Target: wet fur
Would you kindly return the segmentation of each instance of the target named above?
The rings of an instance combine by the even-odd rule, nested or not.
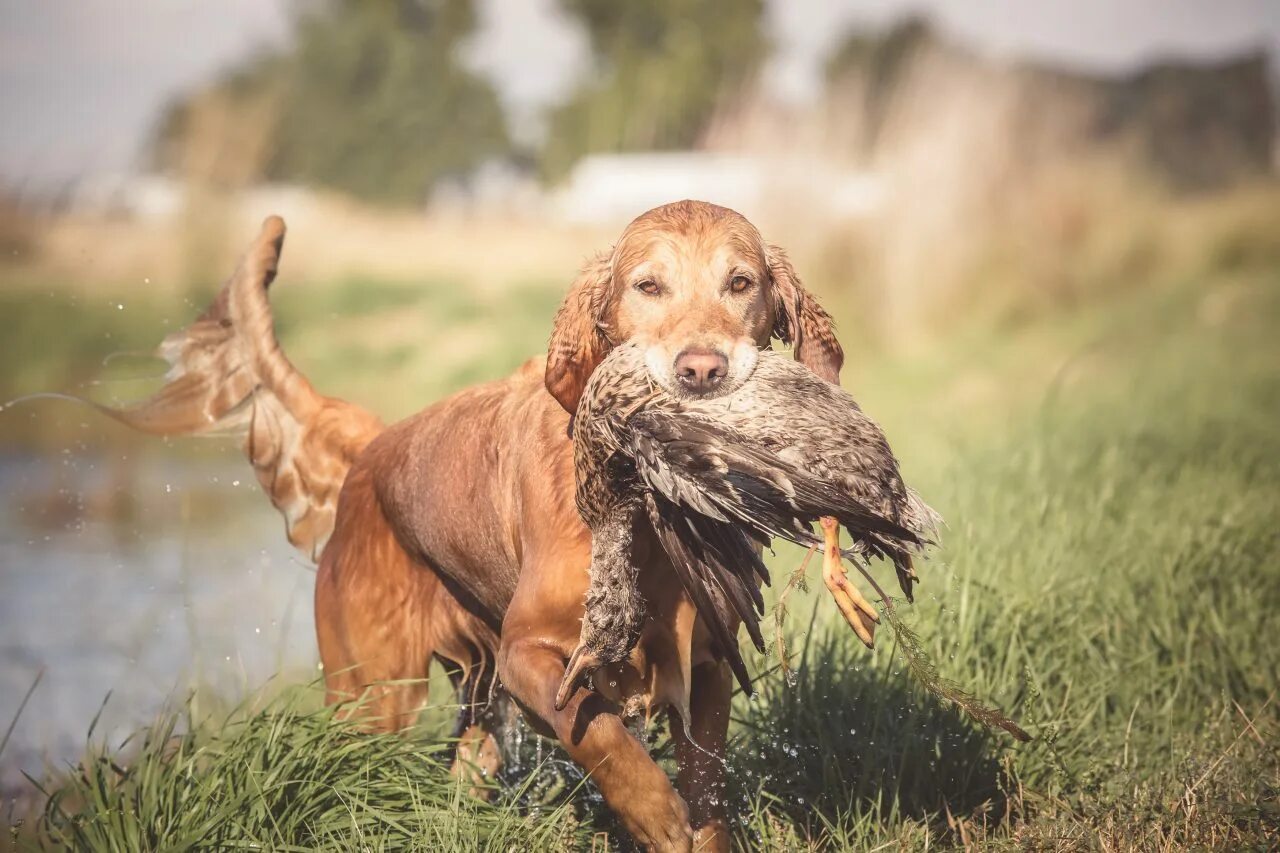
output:
[[[614,248],[589,261],[557,313],[546,360],[533,360],[507,378],[463,391],[387,429],[358,406],[319,395],[278,351],[265,294],[283,241],[283,222],[269,219],[242,267],[206,315],[165,344],[175,364],[172,383],[154,399],[114,415],[146,431],[178,435],[215,429],[238,432],[272,501],[286,517],[291,541],[319,560],[315,598],[317,636],[330,702],[369,698],[359,709],[371,726],[395,730],[412,723],[426,697],[426,677],[433,657],[445,662],[466,706],[459,723],[463,772],[493,772],[498,761],[489,696],[510,696],[537,730],[556,738],[586,771],[631,834],[652,850],[728,850],[723,761],[732,680],[648,524],[637,524],[632,552],[646,612],[640,637],[626,660],[599,673],[594,690],[578,689],[558,711],[555,692],[578,638],[588,592],[592,540],[575,507],[570,417],[595,366],[616,343],[641,338],[666,351],[723,340],[763,348],[773,336],[794,345],[796,357],[828,381],[837,381],[843,356],[827,315],[802,286],[784,252],[765,243],[751,223],[732,211],[700,202],[680,202],[652,210],[629,225]],[[671,708],[686,722],[674,732],[680,794],[624,724],[623,716]],[[662,270],[672,295],[666,302],[639,302],[630,277],[646,265]],[[721,294],[726,263],[748,270],[755,288],[748,298],[727,301]]]
[[[639,632],[635,565],[629,558],[632,520],[640,503],[687,591],[744,691],[753,690],[732,629],[741,621],[759,651],[765,650],[758,622],[765,605],[757,587],[769,576],[755,548],[778,537],[803,545],[818,545],[811,524],[824,515],[837,519],[851,535],[857,557],[884,556],[895,562],[906,596],[911,597],[911,560],[936,533],[939,517],[904,484],[885,435],[846,392],[774,353],[761,353],[752,374],[727,393],[713,396],[673,396],[656,387],[642,352],[631,344],[613,350],[593,373],[575,416],[574,442],[579,511],[592,533],[591,584],[579,647],[574,653],[560,696],[593,668],[624,659]]]

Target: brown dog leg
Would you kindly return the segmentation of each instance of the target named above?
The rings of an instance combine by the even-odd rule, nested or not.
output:
[[[694,838],[694,850],[700,853],[726,853],[731,849],[726,804],[726,772],[724,757],[732,692],[732,676],[724,663],[701,664],[693,670],[688,734],[675,716],[671,721],[671,729],[675,744],[678,767],[678,785],[689,806]]]
[[[539,729],[551,729],[571,758],[588,772],[607,803],[628,830],[647,850],[676,853],[690,852],[693,838],[686,806],[660,767],[654,762],[643,745],[624,726],[614,707],[595,693],[580,687],[574,692],[561,713],[555,710],[556,692],[565,671],[564,653],[542,639],[514,639],[505,628],[499,659],[499,674],[503,685]],[[506,625],[521,621],[512,619],[509,611]]]
[[[491,661],[478,656],[466,671],[450,663],[445,664],[456,692],[460,708],[453,735],[457,740],[455,756],[450,772],[454,776],[470,783],[469,794],[480,799],[489,800],[495,791],[493,781],[501,767],[503,757],[499,746],[498,733],[504,722],[510,703],[504,692],[497,688]]]
[[[433,649],[420,647],[387,648],[376,642],[377,632],[360,620],[348,618],[351,608],[342,609],[343,603],[328,567],[322,564],[317,580],[316,596],[317,608],[316,630],[326,689],[326,705],[344,705],[339,716],[356,718],[371,730],[388,732],[400,730],[414,724],[427,698],[427,677]]]
[[[459,735],[455,759],[450,770],[452,776],[463,779],[470,784],[468,791],[471,796],[488,801],[494,792],[492,781],[501,767],[502,759],[497,740],[493,732],[484,723],[477,723],[468,727]]]
[[[398,545],[378,505],[371,478],[358,470],[347,482],[344,491],[348,513],[339,523],[319,562],[315,587],[315,620],[328,704],[351,703],[342,714],[357,717],[371,729],[395,732],[415,723],[427,696],[427,678],[436,643],[426,628],[438,619],[440,585],[436,577],[414,566],[407,554]]]

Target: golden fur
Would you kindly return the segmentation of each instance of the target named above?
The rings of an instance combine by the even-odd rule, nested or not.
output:
[[[836,382],[843,357],[828,316],[803,287],[785,255],[735,212],[700,202],[679,202],[647,212],[628,226],[613,249],[592,259],[572,286],[556,318],[546,361],[534,359],[508,378],[462,391],[385,430],[372,415],[346,402],[320,396],[289,363],[275,342],[266,295],[285,233],[280,219],[269,219],[239,270],[196,324],[166,340],[164,350],[174,363],[171,381],[153,400],[113,415],[151,433],[237,430],[272,502],[285,515],[291,542],[320,560],[314,599],[319,647],[331,702],[373,694],[361,708],[372,725],[394,730],[411,723],[427,694],[425,681],[432,658],[443,660],[469,705],[460,722],[461,754],[471,771],[493,772],[498,762],[491,695],[511,697],[538,731],[556,738],[593,779],[624,825],[641,843],[655,850],[727,850],[723,756],[731,691],[730,677],[651,531],[638,530],[634,552],[650,617],[629,660],[596,673],[595,692],[580,688],[560,712],[553,706],[567,657],[577,644],[588,578],[590,536],[575,510],[570,416],[596,363],[619,341],[639,342],[661,368],[691,348],[724,353],[731,370],[775,337],[794,345],[796,357],[824,378]],[[679,768],[678,791],[624,724],[626,716],[670,709],[685,723],[672,725]]]

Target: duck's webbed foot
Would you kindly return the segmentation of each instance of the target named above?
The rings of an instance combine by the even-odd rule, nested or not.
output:
[[[846,621],[862,642],[869,648],[874,648],[874,633],[880,617],[874,607],[849,580],[841,561],[838,524],[834,518],[824,517],[819,520],[824,536],[823,580]]]
[[[606,522],[592,528],[592,563],[590,569],[590,581],[578,644],[570,657],[555,700],[556,710],[563,710],[580,683],[600,667],[625,660],[640,639],[645,613],[645,603],[638,587],[637,570],[631,556],[633,510],[612,514]]]

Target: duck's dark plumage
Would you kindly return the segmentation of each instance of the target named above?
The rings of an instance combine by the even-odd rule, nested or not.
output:
[[[759,623],[764,608],[758,585],[769,581],[757,547],[777,536],[806,546],[822,544],[811,525],[820,517],[834,516],[854,538],[850,557],[882,556],[894,562],[908,598],[914,578],[909,557],[927,544],[939,518],[904,484],[884,434],[847,393],[782,355],[763,351],[751,376],[731,391],[714,397],[678,398],[657,388],[648,376],[641,349],[631,345],[615,348],[593,374],[575,416],[574,436],[578,510],[594,534],[591,584],[579,647],[566,677],[566,686],[589,668],[623,659],[638,638],[644,609],[635,607],[634,571],[617,545],[622,516],[631,519],[643,510],[721,652],[746,690],[750,690],[746,668],[737,648],[734,619],[742,621],[757,649],[764,649]]]

